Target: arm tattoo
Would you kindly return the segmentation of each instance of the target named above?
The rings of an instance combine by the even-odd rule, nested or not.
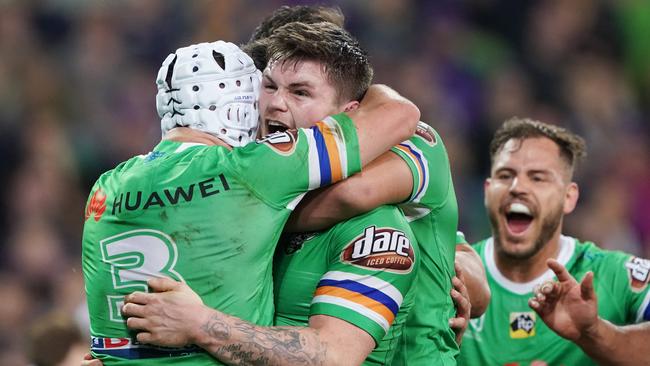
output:
[[[221,361],[234,365],[303,365],[307,366],[324,364],[327,348],[318,338],[318,331],[308,328],[286,327],[260,327],[221,313],[216,313],[200,328],[207,338],[198,345],[204,348]]]

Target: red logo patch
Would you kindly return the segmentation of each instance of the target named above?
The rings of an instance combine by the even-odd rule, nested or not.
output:
[[[650,279],[650,260],[640,258],[636,257],[632,257],[625,265],[628,270],[628,274],[630,281],[630,285],[633,291],[638,292],[643,291],[646,287]]]
[[[410,241],[403,232],[389,228],[377,228],[373,226],[365,229],[363,234],[356,238],[346,247],[341,255],[341,260],[357,266],[375,270],[386,270],[399,273],[407,273],[411,271],[414,263],[414,251]]]
[[[101,217],[106,209],[106,195],[100,187],[93,195],[90,200],[86,209],[85,218],[85,222],[92,216],[94,216],[94,219],[97,223]]]
[[[286,130],[288,131],[274,133],[256,141],[259,144],[265,143],[275,151],[283,155],[288,155],[294,152],[296,144],[298,134],[298,130]]]
[[[435,134],[432,127],[422,122],[419,122],[416,129],[415,135],[418,136],[424,140],[431,146],[435,146],[437,142],[435,135]]]

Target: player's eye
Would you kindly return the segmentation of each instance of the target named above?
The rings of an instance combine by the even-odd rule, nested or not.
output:
[[[298,89],[300,90],[294,90],[294,94],[301,97],[308,97],[311,95],[306,90],[302,90]]]

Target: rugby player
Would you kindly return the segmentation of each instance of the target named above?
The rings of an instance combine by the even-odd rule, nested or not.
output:
[[[385,319],[382,324],[370,321],[367,315],[357,309],[351,311],[340,305],[348,294],[333,290],[331,272],[341,275],[341,267],[346,268],[350,278],[335,280],[351,282],[359,276],[343,258],[347,244],[354,242],[355,236],[363,237],[363,227],[348,229],[354,236],[346,231],[342,223],[326,233],[292,242],[287,251],[289,255],[279,260],[276,273],[276,324],[304,325],[324,315],[329,315],[328,321],[337,325],[331,327],[331,336],[341,338],[340,334],[350,334],[352,338],[338,346],[327,348],[347,357],[334,363],[346,361],[356,364],[366,356],[358,350],[371,349],[375,342],[379,345],[367,362],[389,363],[400,339],[393,329],[387,340],[390,347],[382,347],[377,335],[391,323]],[[449,173],[448,158],[439,137],[429,126],[421,125],[413,139],[395,148],[395,159],[387,155],[387,162],[394,161],[403,165],[407,183],[399,200],[414,203],[403,207],[418,216],[413,220],[425,239],[430,239],[433,245],[429,251],[431,270],[446,266],[449,270],[421,291],[424,305],[435,303],[429,307],[422,307],[422,317],[426,323],[416,330],[421,334],[429,334],[429,340],[423,339],[412,347],[420,347],[424,352],[418,355],[429,365],[434,359],[422,356],[433,354],[446,355],[451,363],[455,354],[435,348],[436,342],[443,334],[452,349],[457,349],[453,334],[446,323],[453,309],[449,295],[453,273],[453,260],[457,215],[455,197]],[[267,124],[289,128],[309,124],[317,115],[309,115],[316,99],[321,97],[315,77],[319,69],[303,71],[304,65],[273,65],[265,72],[261,102],[262,113]],[[276,43],[303,44],[310,45],[315,44],[326,25],[318,24],[318,33],[314,27],[290,25],[279,28],[274,35]],[[181,329],[163,329],[162,325],[152,325],[156,320],[134,318],[133,323],[155,332],[154,341],[163,342],[185,331],[188,337],[179,340],[199,342],[189,324],[197,324],[188,319],[176,323]],[[246,355],[253,350],[267,350],[261,344],[270,347],[268,340],[260,339],[260,344],[242,342],[245,333],[231,339],[228,347],[240,349]],[[245,328],[245,324],[212,310],[214,317],[220,326]],[[147,302],[157,295],[134,294],[133,301],[138,303]],[[302,27],[303,40],[286,31],[292,28]],[[127,305],[125,313],[143,317],[145,307],[130,311]],[[355,316],[362,319],[355,326],[366,332],[356,333],[350,318]],[[257,327],[248,329],[249,333],[262,334],[268,330]],[[429,180],[430,163],[440,174]],[[438,248],[434,244],[441,241],[440,236],[452,245]],[[216,357],[225,357],[218,353],[225,345],[210,348]],[[318,105],[333,105],[326,97],[320,100]],[[435,286],[447,286],[448,289],[436,293]],[[179,284],[175,289],[181,292],[189,289]],[[150,304],[146,313],[157,313]],[[312,59],[300,52],[300,59]],[[288,54],[285,48],[275,54]],[[166,303],[169,308],[178,299]],[[203,341],[203,345],[210,347],[210,341]],[[434,151],[425,156],[423,150]],[[415,351],[408,358],[415,360]],[[330,333],[320,332],[322,338]],[[370,240],[374,232],[368,230]],[[360,222],[368,228],[366,220]],[[318,296],[319,292],[331,294]],[[368,340],[360,345],[358,340]],[[333,321],[338,318],[347,322]],[[388,316],[392,322],[394,314]],[[335,292],[341,296],[330,295]],[[314,290],[318,295],[313,298]]]
[[[176,364],[214,364],[214,359],[192,347],[166,349],[140,344],[133,339],[120,312],[125,293],[147,289],[147,279],[162,276],[185,282],[198,292],[206,304],[257,324],[271,325],[273,317],[271,266],[273,250],[287,217],[305,192],[346,178],[393,145],[413,134],[420,113],[415,106],[387,87],[372,86],[359,106],[340,108],[348,113],[325,118],[314,127],[248,144],[257,135],[259,75],[251,59],[234,45],[222,41],[183,47],[166,59],[158,75],[157,109],[162,119],[163,140],[150,154],[134,157],[101,176],[93,188],[87,204],[83,240],[83,267],[91,319],[92,353],[108,364],[164,364],[173,356]],[[190,127],[188,131],[178,133],[178,126]],[[352,72],[355,65],[345,65]],[[383,120],[387,113],[391,122]]]
[[[492,237],[475,244],[487,271],[492,297],[487,311],[481,318],[473,320],[464,335],[459,364],[466,365],[592,365],[609,347],[596,351],[593,346],[603,343],[581,344],[578,339],[589,340],[588,332],[574,330],[566,339],[552,331],[556,328],[563,335],[562,326],[570,327],[572,323],[558,324],[552,318],[557,312],[543,313],[542,318],[551,323],[551,330],[528,305],[534,288],[553,278],[554,272],[547,267],[547,260],[565,267],[569,271],[558,278],[565,282],[568,274],[575,278],[584,278],[585,291],[592,286],[599,297],[598,319],[592,311],[588,323],[599,319],[598,324],[610,323],[619,325],[636,323],[650,320],[650,292],[648,288],[649,261],[621,252],[602,250],[592,243],[561,234],[563,218],[575,208],[579,194],[578,185],[572,179],[576,163],[585,155],[585,143],[582,138],[560,127],[528,119],[514,118],[505,122],[496,133],[490,145],[491,172],[485,183],[485,202],[492,229]],[[595,304],[590,308],[595,312]]]

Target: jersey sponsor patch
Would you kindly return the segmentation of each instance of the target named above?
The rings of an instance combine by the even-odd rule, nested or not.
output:
[[[421,122],[419,122],[416,129],[415,134],[417,136],[424,140],[427,144],[431,146],[435,146],[437,144],[437,140],[434,133],[433,128],[425,123]]]
[[[106,195],[100,187],[94,193],[91,198],[86,209],[85,218],[86,222],[92,215],[97,223],[101,218],[106,209]]]
[[[510,337],[516,339],[528,338],[535,336],[536,314],[533,312],[511,312],[509,317],[510,321],[509,327],[510,331]]]
[[[628,275],[630,282],[630,286],[632,290],[636,292],[640,292],[644,290],[647,286],[650,279],[650,260],[645,259],[636,257],[632,257],[625,265],[628,271]]]
[[[414,263],[414,251],[409,239],[403,232],[392,228],[378,228],[372,226],[364,229],[364,233],[356,238],[346,246],[341,255],[341,260],[346,263],[368,269],[377,270],[385,270],[397,273],[408,273],[412,270]]]
[[[272,150],[282,155],[289,155],[293,153],[296,147],[297,135],[298,134],[297,130],[288,130],[286,131],[273,133],[263,138],[256,140],[256,143],[261,144],[265,144],[269,146]]]

